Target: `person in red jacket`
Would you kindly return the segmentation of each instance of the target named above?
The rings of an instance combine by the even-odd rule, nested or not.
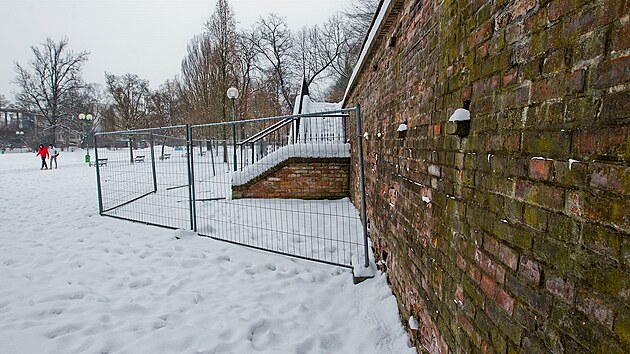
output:
[[[45,145],[41,144],[40,143],[36,156],[40,156],[42,160],[42,166],[39,170],[48,169],[48,167],[46,161],[46,160],[49,155],[48,149],[47,149]]]

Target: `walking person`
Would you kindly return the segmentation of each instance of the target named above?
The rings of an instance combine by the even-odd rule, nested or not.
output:
[[[46,161],[49,155],[48,150],[45,145],[41,144],[40,143],[36,156],[40,156],[42,161],[42,165],[40,169],[40,170],[47,169],[48,169],[48,167]]]
[[[50,169],[52,169],[53,167],[53,161],[55,166],[56,167],[53,168],[57,169],[58,164],[57,163],[57,158],[59,155],[59,150],[52,144],[50,144],[48,148],[48,150],[50,157]]]

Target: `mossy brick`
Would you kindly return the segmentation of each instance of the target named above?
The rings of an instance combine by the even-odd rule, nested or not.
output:
[[[534,80],[538,78],[542,73],[542,68],[541,63],[542,59],[535,59],[527,62],[521,66],[521,78],[524,80]]]
[[[571,147],[571,132],[558,130],[560,131],[532,132],[523,132],[522,148],[524,152],[536,156],[540,156],[548,158],[568,158]]]
[[[630,301],[630,273],[626,272],[619,268],[611,265],[605,265],[601,264],[595,269],[590,269],[587,275],[590,282],[592,282],[594,290],[607,294],[617,298],[622,301],[626,302]]]
[[[490,177],[494,175],[492,175],[491,173],[488,177],[484,179],[480,178],[479,186],[493,193],[498,194],[505,196],[511,196],[513,192],[513,187],[514,183],[511,179],[499,176],[497,177]]]
[[[547,109],[546,113],[546,117],[545,121],[552,126],[562,126],[564,119],[565,109],[565,105],[563,101],[555,101],[551,102],[546,102]]]
[[[526,205],[524,213],[524,218],[525,224],[529,226],[538,231],[546,231],[547,229],[548,212],[543,209],[534,206]]]
[[[557,302],[552,311],[552,320],[555,325],[564,332],[568,334],[571,338],[584,347],[589,351],[599,352],[597,350],[600,343],[605,343],[612,333],[602,327],[594,324],[587,316],[579,312],[573,308]]]
[[[562,214],[555,213],[548,216],[548,236],[561,241],[576,244],[580,241],[581,230],[580,223],[574,219]]]
[[[598,221],[608,223],[616,227],[627,230],[630,229],[630,199],[623,195],[613,194],[609,195],[607,194],[600,193],[596,194],[584,194],[584,207],[583,214],[586,219],[593,221]]]
[[[520,178],[528,175],[528,170],[529,158],[524,157],[520,156],[509,156],[506,168],[506,172],[508,176]]]
[[[547,44],[547,31],[539,31],[531,35],[530,44],[530,49],[532,57],[535,57],[543,53],[548,49]]]
[[[573,141],[572,152],[584,159],[595,159],[602,158],[606,160],[617,159],[630,158],[630,137],[628,137],[628,129],[624,127],[608,128],[597,127],[573,132]]]
[[[537,316],[532,310],[520,303],[516,303],[514,310],[514,319],[524,327],[526,331],[530,332],[535,330],[537,325]]]
[[[533,253],[534,258],[548,264],[551,264],[556,273],[560,276],[568,276],[581,277],[588,272],[587,265],[583,263],[588,262],[587,251],[581,250],[578,246],[564,243],[555,239],[548,237],[541,236],[534,240]]]
[[[534,336],[530,335],[525,335],[523,338],[522,342],[522,346],[523,350],[527,353],[543,353],[547,351],[542,340]]]
[[[584,245],[590,250],[600,255],[611,259],[617,262],[621,263],[620,253],[622,240],[627,236],[620,231],[607,227],[591,223],[585,223],[582,234],[582,238],[584,241]]]
[[[532,102],[539,102],[547,100],[561,98],[565,96],[583,92],[584,88],[586,73],[585,69],[579,69],[572,72],[563,73],[547,78],[539,80],[534,82],[532,88]]]
[[[555,74],[565,68],[565,61],[566,53],[565,49],[561,49],[554,51],[547,55],[543,60],[543,68],[542,72],[544,75]]]
[[[610,49],[613,53],[625,50],[630,48],[630,21],[623,24],[615,23],[614,28],[610,37]]]
[[[531,33],[539,31],[544,29],[547,25],[547,8],[541,5],[532,14],[524,19],[524,29],[527,33]],[[534,2],[530,2],[531,5]]]
[[[514,223],[519,223],[523,222],[524,206],[525,204],[519,201],[509,198],[511,199],[506,200],[506,204],[504,209],[506,218],[510,221]]]
[[[598,96],[588,95],[590,96],[566,99],[566,111],[564,116],[565,122],[570,123],[574,122],[573,126],[580,128],[585,124],[591,124],[594,122],[600,106],[600,99]]]
[[[630,347],[630,309],[621,307],[616,316],[614,324],[614,331],[616,334],[627,347]]]
[[[564,190],[556,187],[543,184],[535,184],[529,181],[520,180],[515,183],[515,196],[526,203],[544,207],[547,208],[558,211],[562,211],[564,204]]]
[[[607,29],[601,29],[601,30],[589,32],[579,37],[573,49],[572,58],[573,63],[578,64],[582,62],[591,60],[604,54],[607,38]]]
[[[625,57],[620,57],[601,62],[594,72],[594,77],[591,85],[595,88],[600,88],[611,87],[625,82],[630,81],[630,56],[623,56]]]
[[[630,119],[630,90],[625,91],[615,92],[603,96],[603,104],[601,112],[600,119],[608,124],[616,124],[626,122]],[[628,77],[630,82],[630,59],[627,70],[629,72]]]
[[[517,247],[521,249],[528,250],[532,248],[533,240],[533,233],[530,231],[518,226],[511,224],[506,221],[502,220],[495,220],[492,232],[495,236],[507,242],[512,246]]]
[[[589,184],[588,164],[578,161],[573,160],[569,161],[556,161],[554,171],[554,181],[560,185],[581,188],[587,188]]]
[[[610,331],[613,329],[613,325],[614,313],[610,305],[605,302],[604,301],[588,291],[584,289],[577,289],[576,302],[576,307],[586,315],[594,319]]]
[[[591,9],[583,8],[581,10],[566,16],[562,24],[562,33],[566,44],[567,43],[574,43],[582,33],[586,33],[594,29],[595,21],[595,15]]]
[[[518,323],[512,320],[510,316],[503,311],[497,304],[491,301],[487,301],[485,308],[485,312],[491,320],[498,327],[499,331],[505,335],[514,343],[518,345],[520,342],[523,331],[523,327]]]
[[[484,304],[485,298],[478,287],[471,278],[467,277],[463,277],[462,282],[463,288],[465,293],[472,303],[474,304],[475,308],[482,308],[483,304]]]

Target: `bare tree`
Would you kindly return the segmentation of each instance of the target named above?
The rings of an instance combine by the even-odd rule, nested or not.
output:
[[[346,18],[351,37],[350,36],[351,42],[353,42],[360,47],[364,39],[367,35],[370,25],[378,8],[379,0],[352,0],[343,12],[343,14]]]
[[[163,126],[177,125],[182,123],[182,107],[180,97],[180,89],[176,80],[166,80],[158,89],[150,94],[148,110],[150,116],[150,120],[156,124]]]
[[[239,36],[236,30],[236,23],[233,12],[226,0],[218,0],[214,12],[206,22],[205,27],[212,44],[213,50],[213,58],[212,62],[217,74],[215,86],[217,87],[215,91],[219,96],[217,100],[219,104],[223,121],[228,121],[228,100],[226,94],[227,89],[232,85],[235,85],[237,80],[235,75],[237,66],[240,60],[237,54],[237,48]]]
[[[293,104],[293,99],[298,80],[292,74],[292,53],[294,45],[293,35],[289,29],[284,18],[274,13],[273,13],[264,18],[260,18],[251,34],[250,41],[264,60],[259,67],[265,77],[265,81],[268,81],[282,101],[286,111],[291,111]]]
[[[108,94],[111,101],[107,108],[103,113],[103,118],[105,126],[109,129],[122,130],[139,129],[148,127],[152,125],[148,118],[147,109],[147,102],[150,94],[149,87],[149,82],[134,74],[127,74],[120,76],[106,73],[105,76]]]
[[[182,73],[181,78],[181,84],[183,92],[184,103],[190,113],[188,118],[190,123],[202,123],[204,117],[211,117],[214,108],[213,95],[213,74],[211,62],[212,60],[212,45],[209,37],[206,33],[202,33],[193,37],[189,43],[187,49],[187,56],[182,60],[181,69]]]
[[[68,49],[68,40],[64,38],[57,42],[49,38],[39,47],[31,46],[34,57],[26,67],[16,63],[15,68],[17,75],[15,82],[21,90],[16,97],[18,104],[27,110],[35,112],[42,116],[45,124],[43,131],[47,131],[51,143],[56,143],[58,126],[65,120],[72,119],[72,96],[84,86],[81,76],[81,71],[89,53],[84,51],[76,54]]]
[[[9,101],[6,99],[4,95],[0,94],[0,108],[5,108],[9,105]]]

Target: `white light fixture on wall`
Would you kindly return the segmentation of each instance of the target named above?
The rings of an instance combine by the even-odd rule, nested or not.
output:
[[[469,109],[471,100],[465,100],[463,103],[463,108],[457,108],[449,118],[447,125],[447,133],[453,135],[457,135],[461,137],[464,137],[468,135],[470,130],[470,113]]]

